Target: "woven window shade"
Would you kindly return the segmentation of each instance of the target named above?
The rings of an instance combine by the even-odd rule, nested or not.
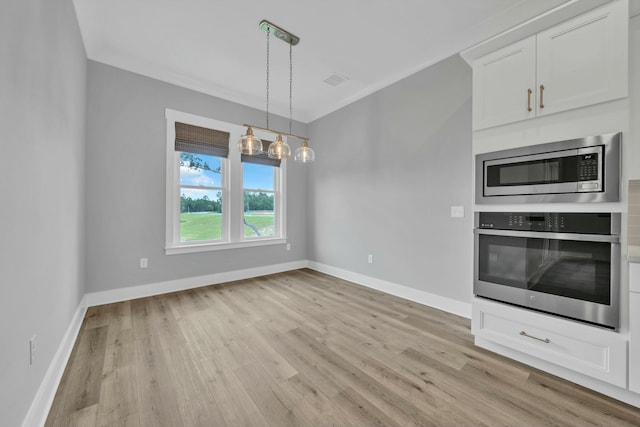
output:
[[[175,122],[175,132],[176,136],[175,143],[175,151],[187,152],[205,155],[209,155],[227,158],[229,151],[229,143],[230,133],[183,123]]]
[[[270,158],[266,152],[255,155],[249,155],[241,154],[241,162],[265,165],[279,167],[281,163],[281,160],[275,159]],[[262,141],[264,147],[268,147],[271,142],[264,139]]]

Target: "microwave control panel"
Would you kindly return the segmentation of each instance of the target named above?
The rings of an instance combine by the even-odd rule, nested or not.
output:
[[[594,192],[603,192],[602,162],[603,164],[604,146],[595,146],[578,149],[577,164],[577,190],[579,193]]]
[[[598,153],[592,153],[588,154],[584,154],[579,156],[578,161],[578,177],[579,181],[591,181],[598,180],[599,170]]]

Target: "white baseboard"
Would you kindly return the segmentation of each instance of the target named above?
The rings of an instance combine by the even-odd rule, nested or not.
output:
[[[85,295],[87,306],[93,306],[112,303],[190,289],[196,288],[204,286],[251,278],[271,274],[294,270],[307,267],[308,261],[299,261],[232,271],[187,278],[178,279],[143,285],[121,288],[105,291],[88,293]]]
[[[345,280],[349,281],[396,296],[467,318],[471,318],[471,304],[408,287],[372,277],[349,271],[312,261],[308,261],[308,268]]]
[[[44,426],[56,392],[69,359],[85,316],[87,307],[84,296],[80,302],[49,367],[46,373],[26,416],[21,427],[37,427]]]
[[[251,278],[304,268],[308,268],[364,286],[468,318],[471,318],[471,304],[455,300],[357,273],[312,261],[303,260],[289,263],[265,266],[180,279],[91,293],[85,295],[86,305],[89,307],[184,290],[210,285]]]

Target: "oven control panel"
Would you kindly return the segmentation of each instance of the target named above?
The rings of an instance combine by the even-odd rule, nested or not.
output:
[[[488,229],[551,232],[581,233],[588,234],[611,234],[611,213],[554,213],[510,212],[479,212],[477,217],[478,219],[477,228]]]

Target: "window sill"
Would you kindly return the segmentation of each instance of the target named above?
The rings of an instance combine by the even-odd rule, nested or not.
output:
[[[177,246],[165,247],[165,255],[172,255],[192,253],[201,252],[232,249],[245,248],[283,244],[287,242],[287,238],[266,238],[262,239],[246,240],[239,242],[203,243],[205,244],[190,244]]]

